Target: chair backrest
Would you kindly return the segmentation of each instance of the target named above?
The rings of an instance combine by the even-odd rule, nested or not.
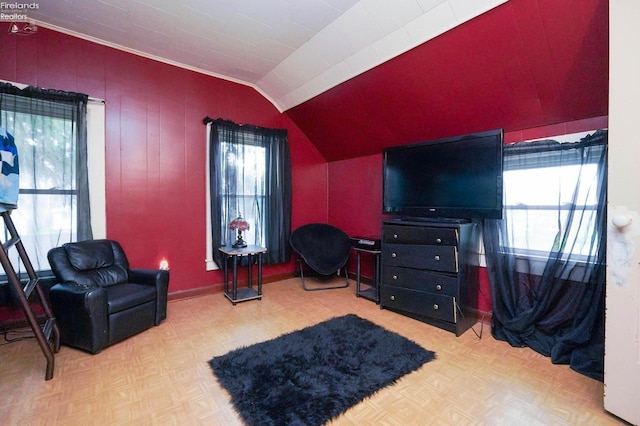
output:
[[[67,243],[60,247],[54,248],[49,251],[47,256],[52,270],[59,281],[71,281],[83,285],[106,286],[128,282],[129,263],[123,250],[118,242],[110,240],[88,240],[79,242]]]
[[[338,228],[329,224],[317,223],[311,223],[302,226],[293,231],[290,237],[290,244],[292,248],[312,269],[321,274],[325,275],[329,275],[334,273],[346,265],[350,255],[351,249],[351,241],[348,235]]]

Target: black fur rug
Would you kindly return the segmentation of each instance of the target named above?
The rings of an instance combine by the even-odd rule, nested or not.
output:
[[[249,425],[321,425],[382,388],[393,383],[401,377],[435,358],[434,353],[395,333],[391,332],[355,315],[345,315],[268,341],[232,351],[208,361],[220,384],[229,391],[234,407]]]

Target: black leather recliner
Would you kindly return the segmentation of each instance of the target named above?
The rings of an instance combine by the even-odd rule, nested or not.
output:
[[[110,240],[89,240],[81,242],[68,243],[48,251],[48,259],[58,283],[51,287],[49,295],[52,309],[60,328],[61,343],[96,354],[106,347],[161,323],[167,316],[167,298],[169,278],[169,272],[164,270],[130,269],[128,261],[120,243]]]

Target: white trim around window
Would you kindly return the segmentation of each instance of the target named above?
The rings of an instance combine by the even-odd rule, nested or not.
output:
[[[106,224],[106,173],[105,158],[106,154],[105,149],[105,104],[101,101],[92,101],[90,100],[87,105],[87,160],[91,215],[91,222],[93,238],[98,239],[106,238],[107,233]]]
[[[218,270],[219,268],[213,257],[213,248],[211,226],[211,209],[210,186],[210,163],[209,165],[210,151],[209,144],[211,128],[211,123],[206,124],[206,137],[205,141],[206,147],[206,154],[205,158],[206,164],[206,180],[205,184],[206,188],[205,190],[206,196],[206,253],[205,262],[207,271]]]

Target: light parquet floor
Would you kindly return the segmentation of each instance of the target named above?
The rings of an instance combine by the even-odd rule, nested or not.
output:
[[[231,407],[227,392],[219,386],[208,365],[208,360],[238,347],[264,341],[336,316],[353,313],[398,333],[437,353],[437,359],[355,406],[330,423],[334,425],[607,425],[625,424],[603,410],[603,384],[579,374],[564,366],[551,364],[549,359],[526,348],[516,348],[492,338],[486,326],[481,340],[470,330],[460,337],[428,325],[380,308],[371,301],[354,297],[354,282],[346,289],[311,292],[303,291],[297,278],[264,285],[263,301],[249,301],[233,306],[221,293],[191,299],[171,301],[168,308],[168,319],[160,325],[93,355],[63,346],[57,355],[54,379],[44,381],[45,361],[34,339],[0,346],[0,425],[239,425],[243,423]]]

